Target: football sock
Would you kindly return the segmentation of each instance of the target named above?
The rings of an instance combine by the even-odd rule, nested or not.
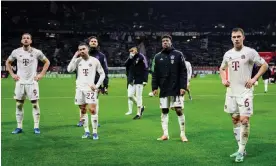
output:
[[[161,123],[163,131],[163,135],[166,136],[168,136],[168,123],[169,119],[168,121],[169,115],[167,114],[163,114],[162,112],[161,117]]]
[[[89,129],[89,123],[88,118],[88,114],[84,114],[82,118],[84,121],[83,125],[85,132],[90,132]]]
[[[32,103],[33,109],[33,114],[34,124],[34,128],[39,128],[40,115],[40,111],[39,104],[37,103],[33,104]]]
[[[268,79],[264,80],[265,93],[266,91],[267,93],[268,87]]]
[[[132,112],[133,106],[133,102],[129,97],[128,99],[128,112]]]
[[[241,134],[240,129],[241,123],[239,122],[236,124],[234,124],[233,129],[234,135],[237,142],[238,146],[240,145],[240,132]]]
[[[178,120],[180,128],[180,133],[181,131],[180,136],[185,136],[185,117],[183,113],[181,116],[178,116]]]
[[[17,128],[21,128],[22,130],[23,124],[23,117],[24,113],[23,104],[18,102],[16,104],[16,116],[17,124]]]
[[[96,113],[95,115],[91,115],[91,121],[92,125],[93,133],[97,133],[98,123],[98,116]]]
[[[241,124],[240,131],[241,129],[240,134],[240,142],[239,151],[238,149],[239,153],[244,153],[247,142],[249,137],[250,126],[249,122],[248,124]]]

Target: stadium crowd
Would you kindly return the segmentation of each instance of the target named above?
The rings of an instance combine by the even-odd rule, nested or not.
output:
[[[1,51],[2,65],[13,49],[19,46],[20,42],[20,37],[23,32],[27,32],[33,34],[33,46],[42,50],[51,62],[51,66],[66,66],[76,50],[78,43],[86,40],[90,35],[95,35],[99,38],[100,44],[100,50],[107,56],[109,67],[117,67],[122,66],[128,55],[128,45],[135,43],[139,45],[140,50],[148,59],[150,64],[154,54],[161,50],[160,37],[162,32],[183,32],[187,35],[181,35],[175,33],[174,37],[173,46],[182,51],[185,55],[187,60],[191,62],[193,66],[218,66],[222,59],[224,52],[231,47],[228,33],[230,29],[236,26],[242,26],[248,35],[245,45],[254,48],[259,52],[263,51],[267,52],[276,50],[275,36],[276,28],[276,21],[275,16],[261,13],[256,17],[254,22],[249,19],[252,15],[252,11],[247,7],[233,15],[231,19],[223,19],[228,17],[223,10],[230,10],[231,7],[224,8],[222,3],[212,7],[212,3],[190,4],[194,5],[198,5],[198,10],[193,11],[187,6],[176,7],[176,11],[181,8],[182,12],[172,12],[166,9],[166,5],[155,6],[153,1],[144,6],[138,2],[116,2],[123,10],[114,9],[110,3],[108,5],[103,2],[95,2],[95,6],[88,6],[84,3],[70,2],[72,3],[56,2],[29,2],[33,5],[25,5],[28,4],[19,2],[18,6],[12,6],[7,3],[2,7],[3,14],[2,19],[2,33],[2,47]],[[212,10],[219,10],[222,14],[218,16]],[[128,8],[131,5],[136,5],[135,10]],[[252,5],[263,8],[256,3],[252,2]],[[276,63],[276,59],[272,59],[272,63]],[[36,12],[36,17],[31,16]],[[267,13],[271,10],[267,8]],[[241,13],[243,17],[238,17]],[[236,5],[232,3],[228,5]]]

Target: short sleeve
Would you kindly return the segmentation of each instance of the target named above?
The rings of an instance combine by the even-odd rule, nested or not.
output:
[[[46,59],[46,57],[43,53],[42,51],[38,50],[38,53],[37,58],[42,61]]]
[[[228,65],[227,56],[226,52],[223,57],[223,60],[220,67],[221,69],[225,69]]]
[[[11,54],[8,58],[8,60],[13,61],[16,59],[16,50],[13,50]]]
[[[261,57],[260,56],[258,52],[256,50],[252,49],[252,59],[251,59],[253,62],[254,63],[257,65],[261,65],[265,63],[265,60]]]

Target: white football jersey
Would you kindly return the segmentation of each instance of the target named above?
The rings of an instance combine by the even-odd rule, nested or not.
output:
[[[84,90],[91,90],[90,86],[95,84],[94,83],[97,71],[100,75],[100,77],[96,85],[96,86],[98,89],[103,82],[105,78],[105,74],[103,69],[98,59],[97,59],[93,57],[89,56],[90,57],[86,60],[80,57],[78,58],[73,57],[73,58],[67,68],[68,72],[72,72],[76,70],[77,68],[77,74],[76,87],[81,89]]]
[[[16,73],[19,77],[20,78],[19,80],[20,84],[33,84],[34,80],[34,78],[37,74],[38,59],[42,61],[46,59],[45,55],[42,52],[42,51],[32,47],[31,48],[29,51],[25,51],[23,48],[23,46],[12,51],[11,55],[7,58],[11,61],[17,60],[17,73]]]
[[[192,67],[190,62],[189,61],[185,61],[186,66],[187,70],[187,74],[188,78],[187,77],[188,81],[191,79],[192,75]]]
[[[227,89],[227,94],[231,96],[241,96],[244,94],[251,93],[253,96],[253,88],[249,89],[245,87],[246,82],[251,79],[252,72],[253,66],[254,64],[261,65],[265,63],[266,63],[264,59],[259,56],[258,52],[255,50],[251,48],[244,46],[240,51],[236,51],[234,48],[226,52],[223,58],[222,65],[221,63],[221,68],[224,68],[228,70],[228,79],[230,83],[230,87],[228,88]]]

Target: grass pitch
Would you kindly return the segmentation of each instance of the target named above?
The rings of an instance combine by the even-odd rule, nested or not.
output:
[[[174,111],[170,111],[169,124],[170,141],[160,142],[155,140],[162,135],[160,118],[159,99],[155,97],[148,97],[151,88],[150,83],[145,87],[143,101],[146,108],[143,118],[139,120],[131,120],[134,115],[128,116],[124,115],[127,110],[127,97],[126,80],[121,78],[110,79],[109,96],[100,96],[100,104],[99,121],[101,126],[98,130],[100,140],[84,139],[80,138],[84,132],[83,128],[76,127],[79,117],[78,109],[74,104],[75,78],[45,78],[40,81],[40,97],[41,119],[40,124],[41,134],[36,136],[33,132],[33,122],[31,104],[27,101],[24,106],[24,134],[14,135],[10,134],[16,128],[15,109],[15,103],[13,99],[14,83],[11,79],[2,79],[1,90],[2,90],[1,107],[2,125],[1,130],[2,166],[51,166],[114,165],[190,165],[194,166],[221,165],[236,165],[229,155],[237,150],[237,144],[233,135],[230,116],[223,112],[225,92],[218,75],[211,75],[204,78],[196,78],[192,80],[191,85],[193,100],[189,101],[187,97],[185,102],[186,132],[189,142],[185,143],[180,142],[178,120]],[[255,89],[254,108],[254,114],[251,120],[251,131],[247,148],[248,155],[242,165],[250,166],[257,165],[269,166],[276,165],[276,131],[275,127],[276,117],[276,85],[269,85],[269,92],[265,95],[262,80]]]

